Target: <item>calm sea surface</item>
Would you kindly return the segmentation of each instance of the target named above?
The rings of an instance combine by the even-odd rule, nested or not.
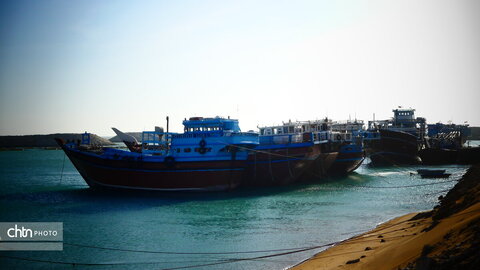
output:
[[[410,173],[421,167],[371,168],[365,164],[348,177],[305,185],[255,189],[242,189],[231,192],[186,194],[166,193],[95,192],[90,190],[76,170],[60,150],[0,151],[0,222],[64,222],[64,251],[0,251],[0,268],[8,269],[191,269],[184,267],[212,264],[207,266],[199,266],[192,269],[285,269],[319,252],[322,248],[279,256],[266,257],[300,248],[323,245],[344,239],[373,228],[380,223],[397,216],[411,212],[431,209],[437,202],[437,196],[444,194],[456,183],[451,180],[460,178],[467,166],[439,166],[453,175],[448,179],[423,179]],[[1,256],[38,260],[43,262],[24,261]],[[134,251],[152,251],[165,253],[132,252]],[[121,249],[117,250],[99,249],[94,247]],[[60,262],[75,263],[71,264],[57,264]]]

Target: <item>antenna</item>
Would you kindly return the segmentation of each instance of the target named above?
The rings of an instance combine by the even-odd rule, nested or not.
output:
[[[169,131],[169,116],[167,116],[166,118],[167,126],[166,124],[167,130],[167,134]]]

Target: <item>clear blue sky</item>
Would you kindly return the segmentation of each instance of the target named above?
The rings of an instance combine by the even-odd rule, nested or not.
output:
[[[170,115],[172,130],[181,132],[181,120],[191,116],[231,116],[239,119],[243,130],[256,129],[257,125],[277,124],[281,121],[319,119],[326,116],[338,120],[352,118],[367,120],[375,113],[378,120],[391,117],[393,108],[400,106],[417,108],[417,116],[426,117],[429,122],[450,121],[480,126],[480,1],[472,0],[447,1],[443,0],[411,1],[225,1],[142,1],[71,1],[0,1],[0,135],[35,134],[88,131],[102,135],[114,134],[109,128],[113,126],[125,131],[151,130],[156,125],[165,126],[165,116]]]

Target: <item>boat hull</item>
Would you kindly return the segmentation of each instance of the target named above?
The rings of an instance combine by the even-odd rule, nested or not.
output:
[[[371,165],[379,166],[398,165],[409,165],[420,164],[421,160],[418,154],[419,145],[415,136],[405,132],[395,131],[379,129],[380,139],[369,140],[365,140],[366,150],[367,154],[371,160]]]
[[[301,181],[304,174],[311,169],[320,154],[319,149],[312,143],[300,143],[280,146],[276,145],[270,146],[262,146],[254,149],[248,158],[247,162],[248,166],[244,181],[244,185],[249,186],[266,186],[285,185]]]
[[[449,149],[443,149],[429,148],[420,150],[420,155],[424,164],[431,165],[457,164],[462,164],[466,165],[471,164],[476,164],[480,162],[480,147],[470,147],[472,148]]]
[[[338,152],[322,152],[313,163],[311,167],[304,173],[302,177],[302,181],[306,182],[307,181],[318,181],[324,179],[328,177],[328,172],[331,168],[338,156]]]
[[[421,178],[426,178],[430,179],[435,178],[449,178],[451,174],[447,173],[443,173],[441,174],[421,174]]]
[[[458,150],[446,149],[442,149],[426,148],[428,149],[424,149],[420,150],[419,154],[422,160],[423,164],[430,165],[434,165],[453,164],[457,163],[458,157]]]
[[[143,190],[172,191],[217,191],[234,189],[240,185],[245,168],[245,160],[227,160],[180,162],[173,163],[144,161],[140,153],[136,156],[131,154],[126,158],[121,158],[115,159],[102,157],[102,156],[78,150],[74,150],[62,147],[69,158],[89,186],[93,188],[109,188]]]
[[[332,165],[327,172],[327,176],[341,176],[346,175],[352,172],[358,168],[361,164],[365,158],[365,154],[362,146],[351,144],[353,145],[345,145],[341,147],[336,159],[335,160]]]

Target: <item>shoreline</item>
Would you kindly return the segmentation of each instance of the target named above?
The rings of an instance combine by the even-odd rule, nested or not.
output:
[[[407,214],[390,220],[377,226],[376,228],[343,241],[290,268],[292,270],[307,270],[320,269],[324,270],[343,269],[393,269],[435,269],[453,269],[451,263],[469,269],[461,264],[471,262],[470,254],[479,255],[480,229],[480,165],[474,165],[467,172],[444,198],[440,195],[441,204],[430,211]]]

